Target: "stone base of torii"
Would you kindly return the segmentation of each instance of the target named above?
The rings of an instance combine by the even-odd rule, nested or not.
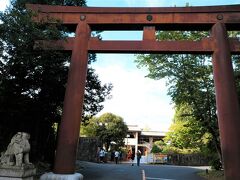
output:
[[[40,178],[40,180],[83,180],[83,175],[79,173],[69,174],[55,174],[51,172],[43,174]]]

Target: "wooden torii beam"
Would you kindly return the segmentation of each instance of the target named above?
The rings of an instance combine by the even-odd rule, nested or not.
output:
[[[37,5],[27,5],[27,7],[39,13],[35,20],[38,22],[45,20],[47,21],[49,17],[58,19],[65,25],[69,27],[76,26],[81,20],[86,22],[90,26],[92,31],[99,30],[143,30],[143,26],[155,26],[157,30],[210,30],[213,24],[220,21],[226,25],[228,30],[240,30],[239,23],[240,5],[220,6],[196,7],[176,7],[136,8],[119,8],[89,7],[59,6]]]
[[[139,41],[120,41],[116,40],[112,41],[106,40],[102,41],[95,37],[89,39],[87,47],[89,53],[146,53],[169,54],[212,54],[214,50],[216,45],[212,37],[207,38],[197,41],[156,41],[152,41],[150,42],[145,40]],[[36,49],[51,50],[57,50],[72,51],[74,44],[74,38],[70,37],[65,40],[52,41],[48,41],[42,40],[36,41],[35,46]],[[240,54],[240,41],[236,38],[229,38],[229,41],[231,54]]]
[[[37,13],[37,16],[33,19],[37,22],[48,21],[49,17],[59,19],[64,26],[76,33],[75,38],[68,38],[64,41],[37,41],[35,46],[46,50],[53,49],[72,51],[72,55],[64,104],[63,115],[60,128],[54,168],[54,173],[65,174],[74,173],[75,169],[76,151],[79,133],[81,115],[82,111],[79,107],[83,105],[84,90],[87,70],[88,52],[103,53],[166,53],[170,54],[180,53],[213,54],[213,66],[214,82],[216,90],[216,98],[222,151],[224,163],[225,177],[228,180],[240,180],[240,175],[239,171],[240,163],[240,133],[239,129],[240,125],[240,115],[239,104],[234,79],[231,58],[231,54],[240,54],[240,44],[238,39],[230,39],[227,35],[227,31],[240,30],[240,5],[225,6],[193,7],[149,8],[108,8],[86,7],[73,7],[59,6],[37,5],[28,4],[27,7]],[[156,41],[155,36],[155,30],[211,30],[211,36],[198,41]],[[143,30],[143,41],[102,41],[96,38],[90,36],[90,32],[97,30]]]

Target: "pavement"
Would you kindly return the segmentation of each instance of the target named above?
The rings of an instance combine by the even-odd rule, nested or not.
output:
[[[200,167],[190,166],[182,166],[162,165],[158,165],[140,164],[140,166],[135,165],[131,167],[131,163],[125,161],[118,164],[113,163],[115,162],[101,163],[96,163],[81,161],[77,161],[77,169],[76,171],[80,173],[84,176],[84,180],[205,180],[198,176],[196,172],[203,171],[209,167],[204,166]]]

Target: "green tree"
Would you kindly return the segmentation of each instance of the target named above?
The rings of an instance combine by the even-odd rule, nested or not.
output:
[[[32,154],[37,159],[52,159],[55,148],[55,135],[53,125],[55,123],[59,123],[61,119],[63,102],[67,77],[68,67],[70,60],[70,54],[57,51],[53,51],[33,50],[34,40],[53,40],[65,38],[69,33],[58,23],[51,24],[35,23],[31,20],[34,14],[25,9],[25,3],[35,3],[65,5],[87,5],[84,0],[61,1],[31,0],[16,0],[12,2],[12,6],[5,11],[0,13],[0,19],[2,23],[0,25],[0,112],[1,119],[0,124],[0,150],[3,150],[10,141],[12,135],[19,131],[25,131],[31,133]],[[95,71],[91,68],[90,63],[96,60],[96,55],[90,53],[89,60],[89,66],[87,78],[86,92],[85,96],[83,117],[87,119],[99,112],[103,107],[100,103],[103,102],[111,91],[112,85],[102,85]]]
[[[211,134],[212,138],[209,148],[218,153],[221,158],[221,153],[217,120],[216,111],[215,96],[213,80],[211,58],[206,55],[176,54],[172,55],[169,54],[139,55],[136,61],[139,67],[147,67],[149,71],[148,77],[157,80],[163,78],[167,79],[168,92],[177,108],[184,104],[191,108],[191,114],[188,115],[193,118],[193,122],[197,122],[196,125],[199,126],[199,129]],[[210,35],[207,32],[183,31],[159,31],[157,35],[158,40],[199,40]],[[188,126],[183,122],[177,122],[181,125]],[[185,133],[191,133],[190,129],[188,129],[190,132],[182,132]],[[191,145],[190,141],[186,143]],[[194,124],[188,125],[193,126]]]
[[[127,134],[128,129],[126,124],[124,122],[122,117],[115,115],[111,113],[106,113],[98,117],[94,117],[90,119],[87,125],[83,125],[81,133],[84,135],[92,137],[98,137],[100,141],[104,144],[105,144],[106,149],[108,150],[111,143],[112,142],[116,143],[116,147],[117,145],[119,147],[124,145],[124,140]]]
[[[155,144],[153,144],[153,146],[151,150],[151,153],[159,153],[163,151],[159,148],[160,147]]]
[[[169,131],[164,139],[165,142],[168,142],[168,146],[173,147],[175,147],[178,152],[195,152],[197,153],[206,151],[207,146],[212,139],[212,136],[208,133],[206,131],[199,123],[192,115],[192,108],[186,104],[176,107],[176,110],[173,123],[170,127]]]

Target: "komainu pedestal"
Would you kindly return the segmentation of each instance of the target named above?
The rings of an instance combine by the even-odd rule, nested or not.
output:
[[[30,165],[16,166],[0,165],[0,180],[33,180],[33,178],[36,174],[36,167],[35,169],[34,165]]]
[[[34,175],[36,175],[36,170],[33,164],[29,162],[29,158],[30,146],[29,142],[30,136],[28,133],[23,132],[19,132],[13,136],[10,143],[9,144],[6,151],[1,153],[0,162],[0,180],[33,180]]]

